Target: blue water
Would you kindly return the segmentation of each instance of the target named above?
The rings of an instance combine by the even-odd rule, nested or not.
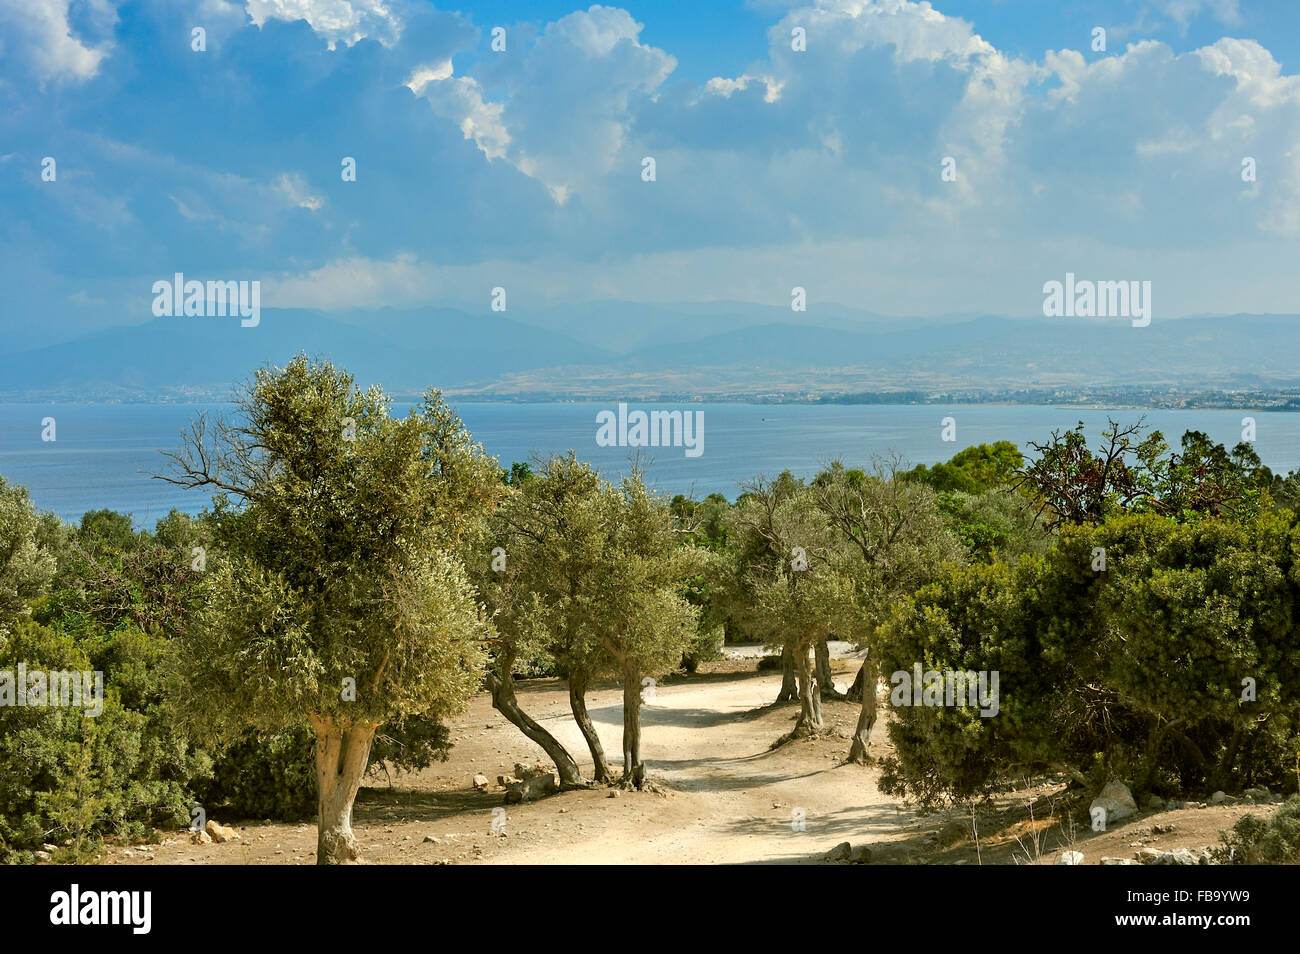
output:
[[[872,405],[845,406],[716,404],[688,406],[704,412],[704,453],[695,459],[686,457],[682,448],[647,448],[647,479],[662,491],[702,496],[718,491],[733,499],[740,481],[786,469],[808,477],[835,456],[862,467],[874,456],[897,452],[911,463],[938,463],[970,444],[1010,439],[1026,450],[1029,440],[1044,441],[1054,428],[1069,428],[1082,419],[1095,439],[1109,416],[1127,424],[1142,415],[1174,445],[1185,430],[1198,429],[1230,447],[1241,441],[1242,417],[1251,414],[1257,422],[1256,451],[1274,471],[1290,472],[1300,466],[1300,414],[1211,410],[1096,410],[1027,406],[967,405],[960,406]],[[150,477],[165,469],[161,451],[180,447],[179,433],[201,408],[181,405],[0,405],[0,475],[29,489],[36,505],[71,521],[90,509],[107,508],[132,514],[138,526],[149,527],[172,508],[195,514],[209,502],[207,493],[179,488]],[[627,470],[631,449],[596,446],[596,414],[610,404],[465,404],[457,406],[463,420],[487,451],[504,463],[572,449],[612,478]],[[950,415],[957,421],[956,442],[941,441],[941,421]],[[56,441],[42,442],[42,418],[55,417]],[[674,409],[667,406],[633,404],[630,408]]]

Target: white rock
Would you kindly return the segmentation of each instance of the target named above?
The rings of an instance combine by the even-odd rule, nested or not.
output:
[[[1090,804],[1090,814],[1099,807],[1104,809],[1106,813],[1106,824],[1132,815],[1137,812],[1137,806],[1130,791],[1126,785],[1117,781],[1110,781]]]
[[[1057,865],[1078,865],[1082,864],[1084,860],[1084,856],[1081,852],[1075,851],[1066,851],[1061,853],[1058,859],[1055,863]]]

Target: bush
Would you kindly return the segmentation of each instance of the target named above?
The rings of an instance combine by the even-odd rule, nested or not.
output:
[[[317,783],[315,775],[314,738],[310,728],[303,726],[277,733],[247,731],[237,740],[220,748],[214,760],[212,778],[205,784],[196,785],[195,795],[210,817],[221,811],[231,817],[297,821],[313,817],[317,811]]]
[[[1048,556],[954,570],[901,605],[880,632],[881,673],[913,669],[998,671],[1001,705],[997,716],[982,719],[973,708],[897,707],[889,728],[896,752],[884,765],[882,790],[928,802],[995,790],[1014,774],[1065,767],[1099,784],[1112,777],[1132,778],[1139,793],[1158,784],[1188,790],[1262,784],[1295,787],[1286,762],[1300,744],[1300,662],[1293,639],[1300,579],[1300,533],[1290,515],[1261,517],[1245,525],[1213,518],[1184,525],[1156,515],[1118,517],[1100,526],[1066,527]],[[1258,698],[1242,700],[1245,679],[1252,679]]]
[[[142,712],[126,707],[123,700],[133,689],[116,683],[106,675],[103,713],[92,717],[79,708],[0,706],[0,862],[31,861],[31,852],[47,842],[70,843],[77,850],[89,850],[106,835],[140,839],[156,826],[183,824],[187,817],[189,777],[206,771],[206,759],[159,730],[159,712],[152,702]],[[29,622],[0,643],[0,669],[14,669],[21,661],[31,670],[90,671],[103,668],[70,638]]]
[[[196,787],[196,797],[210,815],[220,811],[231,817],[296,821],[314,818],[318,810],[314,736],[306,725],[275,733],[248,730],[238,740],[221,748],[216,756],[211,779]],[[389,771],[416,772],[437,761],[446,761],[451,747],[450,733],[440,721],[424,718],[409,718],[401,725],[383,726],[376,734],[368,764],[369,776],[390,778]]]
[[[368,763],[368,774],[372,777],[382,776],[389,779],[389,769],[401,772],[416,772],[428,767],[435,761],[447,762],[452,745],[449,730],[440,720],[424,717],[412,717],[397,725],[382,726],[377,732]]]
[[[1231,831],[1221,833],[1221,839],[1231,851],[1233,863],[1246,865],[1263,864],[1300,864],[1300,796],[1293,796],[1279,807],[1273,815],[1266,821],[1252,814],[1240,818]]]
[[[172,640],[198,596],[199,581],[180,551],[152,544],[146,534],[134,534],[128,518],[105,510],[87,514],[81,529],[44,532],[58,561],[53,590],[33,598],[30,618],[6,638],[0,633],[0,669],[71,670],[103,673],[104,712],[93,717],[73,708],[0,707],[0,855],[6,860],[26,859],[40,844],[70,842],[76,851],[93,847],[105,836],[141,838],[155,827],[178,826],[188,821],[192,786],[210,773],[211,759],[179,733],[168,699],[167,680],[175,650]]]
[[[697,632],[684,652],[682,659],[682,668],[689,673],[695,673],[701,663],[719,659],[722,655],[723,634],[720,626],[711,630]]]

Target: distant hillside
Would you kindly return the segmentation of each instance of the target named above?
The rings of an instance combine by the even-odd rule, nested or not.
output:
[[[259,327],[243,329],[236,319],[164,318],[22,353],[0,355],[0,399],[141,400],[222,394],[260,365],[284,362],[301,351],[327,356],[352,370],[361,382],[379,382],[395,394],[411,394],[433,384],[464,394],[577,396],[660,393],[738,395],[766,393],[812,395],[898,390],[979,392],[1062,387],[1080,391],[1121,387],[1243,390],[1300,386],[1300,318],[1288,315],[1241,315],[1156,321],[1135,329],[1126,320],[1017,319],[989,316],[918,319],[890,318],[836,306],[800,314],[774,307],[725,302],[664,306],[605,301],[574,306],[571,316],[558,308],[475,314],[443,307],[334,312],[264,309]]]
[[[868,331],[778,323],[750,327],[700,338],[684,349],[678,344],[666,344],[640,349],[619,363],[641,369],[667,369],[687,362],[697,367],[726,366],[785,368],[851,367],[879,367],[934,352],[945,345],[967,347],[1007,336],[1027,323],[1007,319],[989,318],[957,324],[911,323],[896,319],[878,330]]]
[[[597,364],[612,357],[608,352],[499,315],[484,317],[446,310],[374,313],[370,322],[341,321],[316,311],[263,309],[259,326],[244,329],[232,318],[162,318],[27,352],[0,356],[0,394],[11,397],[31,392],[67,392],[78,394],[178,392],[226,389],[264,364],[282,364],[301,351],[323,355],[347,367],[362,382],[380,381],[392,391],[419,391],[432,384],[453,385],[493,378],[508,372],[568,363]]]

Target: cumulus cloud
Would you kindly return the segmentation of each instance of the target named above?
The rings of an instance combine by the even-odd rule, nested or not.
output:
[[[260,27],[269,19],[292,21],[303,20],[309,23],[314,31],[328,39],[331,50],[340,40],[349,46],[368,36],[391,46],[401,35],[404,20],[398,10],[402,0],[247,0],[246,10],[255,24]]]
[[[114,9],[106,0],[94,0],[87,5],[87,25],[96,25],[110,35],[95,43],[73,30],[69,20],[70,0],[0,0],[0,58],[11,57],[25,61],[38,81],[75,82],[88,80],[97,74],[103,61],[112,52],[111,27],[117,18]]]
[[[503,122],[504,104],[486,101],[482,87],[473,77],[454,77],[451,58],[443,62],[419,68],[412,75],[406,85],[415,93],[426,98],[436,113],[457,123],[465,139],[473,141],[488,159],[505,157],[510,141],[510,136]]]
[[[596,5],[548,24],[534,40],[503,64],[491,64],[492,79],[505,91],[501,101],[486,102],[481,85],[472,78],[433,77],[420,88],[438,113],[456,120],[464,132],[491,158],[504,156],[515,168],[543,183],[560,204],[585,184],[608,173],[626,138],[632,121],[631,101],[655,94],[677,64],[668,53],[638,41],[643,26],[624,10]]]

